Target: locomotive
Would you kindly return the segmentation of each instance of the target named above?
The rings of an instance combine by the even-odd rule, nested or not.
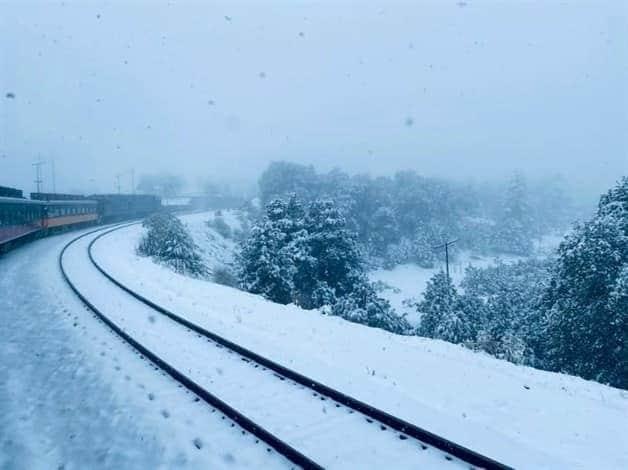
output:
[[[45,193],[31,193],[30,199],[24,198],[22,191],[12,188],[0,187],[0,254],[18,244],[56,231],[88,225],[114,222],[144,217],[159,210],[161,206],[160,197],[149,195],[100,194],[87,196]]]

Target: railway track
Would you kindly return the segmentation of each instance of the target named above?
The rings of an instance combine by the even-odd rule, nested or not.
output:
[[[347,395],[260,355],[204,328],[151,301],[123,284],[101,266],[92,253],[93,246],[102,237],[125,226],[96,230],[77,237],[65,246],[59,256],[59,265],[64,278],[76,295],[105,323],[155,365],[201,399],[222,412],[245,430],[256,436],[296,465],[303,468],[324,468],[328,466],[341,466],[346,462],[322,459],[315,451],[331,444],[353,446],[353,455],[363,447],[376,446],[388,446],[392,456],[398,456],[407,467],[436,468],[447,466],[467,468],[508,469],[509,467]],[[141,314],[128,316],[110,315],[103,311],[106,304],[92,301],[68,271],[64,263],[66,252],[91,237],[82,255],[108,286],[105,290],[114,289],[125,298],[123,307],[131,302],[141,305]],[[140,338],[145,327],[135,324],[143,314],[155,319],[149,312],[157,313],[169,322],[168,338],[177,330],[175,342],[196,343],[190,346],[194,353],[181,362],[176,351],[149,337]],[[194,366],[196,355],[208,354],[208,363],[221,365],[224,370],[236,372],[216,380],[203,371],[203,365]],[[318,437],[298,435],[309,428],[337,436],[324,443],[312,444]],[[259,390],[263,391],[260,406],[268,408],[263,413],[250,405],[246,398],[259,400]],[[341,440],[348,433],[365,442],[359,446],[348,436],[346,445]],[[296,423],[303,421],[303,426],[285,424],[286,417]],[[284,400],[290,409],[292,416],[282,408]],[[397,467],[393,459],[389,465]]]

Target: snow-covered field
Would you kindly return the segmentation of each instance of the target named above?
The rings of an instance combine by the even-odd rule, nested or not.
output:
[[[135,254],[135,247],[142,233],[141,227],[133,226],[111,234],[96,244],[95,253],[100,262],[118,278],[154,301],[229,339],[309,376],[475,450],[519,468],[628,468],[628,419],[628,392],[569,376],[518,366],[444,342],[415,337],[403,337],[290,306],[281,306],[249,294],[205,281],[186,278]],[[184,218],[189,226],[198,225],[209,216],[198,214]],[[197,243],[203,246],[199,237],[202,231],[193,229]],[[398,279],[410,278],[400,273]]]
[[[430,278],[440,270],[445,270],[444,260],[440,260],[433,268],[423,268],[411,263],[399,265],[391,269],[379,269],[369,272],[369,278],[381,286],[379,293],[382,297],[390,301],[392,307],[401,315],[405,315],[407,320],[414,326],[418,326],[420,318],[415,309],[404,301],[416,301],[420,300]],[[524,258],[515,256],[503,255],[499,257],[478,256],[465,251],[457,254],[456,258],[450,261],[450,276],[455,285],[459,286],[464,277],[465,269],[469,266],[483,268],[495,265],[499,261],[506,263],[513,263]],[[543,257],[551,255],[556,249],[563,237],[559,235],[548,235],[535,242],[534,256]]]
[[[430,278],[440,270],[445,268],[444,263],[439,263],[433,268],[422,268],[415,264],[407,264],[399,265],[390,270],[380,269],[369,272],[369,278],[381,286],[380,295],[390,301],[392,307],[401,315],[405,315],[408,321],[414,326],[418,326],[419,316],[415,309],[407,304],[406,300],[420,300]],[[453,282],[457,285],[462,281],[467,266],[486,267],[494,264],[496,260],[492,258],[472,256],[467,251],[458,256],[456,260],[450,263],[450,274]],[[516,257],[500,258],[505,262],[517,261]]]

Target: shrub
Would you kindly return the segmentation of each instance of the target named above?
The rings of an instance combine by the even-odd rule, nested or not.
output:
[[[137,250],[140,255],[149,257],[172,268],[177,272],[197,276],[202,276],[206,274],[206,268],[202,262],[192,238],[178,218],[167,212],[161,212],[152,215],[143,221],[143,226],[147,230],[140,242]]]
[[[237,288],[239,283],[237,278],[234,272],[227,266],[222,265],[214,268],[212,278],[215,283],[230,287]]]

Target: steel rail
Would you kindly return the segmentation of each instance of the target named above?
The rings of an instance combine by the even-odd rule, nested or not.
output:
[[[511,467],[440,436],[348,395],[275,362],[200,326],[180,316],[148,299],[122,283],[103,268],[95,259],[92,252],[94,244],[103,237],[124,227],[115,227],[100,234],[89,243],[88,250],[89,259],[99,272],[115,285],[136,299],[174,321],[205,337],[274,372],[333,400],[389,427],[400,433],[399,438],[403,440],[409,436],[423,443],[434,447],[473,466],[490,470],[513,470]]]
[[[102,230],[101,228],[83,234],[73,239],[64,246],[59,255],[58,262],[60,270],[65,281],[74,293],[94,314],[137,351],[187,389],[211,406],[216,408],[244,429],[263,441],[294,464],[308,470],[322,470],[323,467],[271,433],[199,385],[156,354],[140,343],[127,333],[86,298],[71,280],[67,273],[63,263],[63,258],[67,249],[79,240]],[[108,232],[123,228],[134,223],[115,227]]]

